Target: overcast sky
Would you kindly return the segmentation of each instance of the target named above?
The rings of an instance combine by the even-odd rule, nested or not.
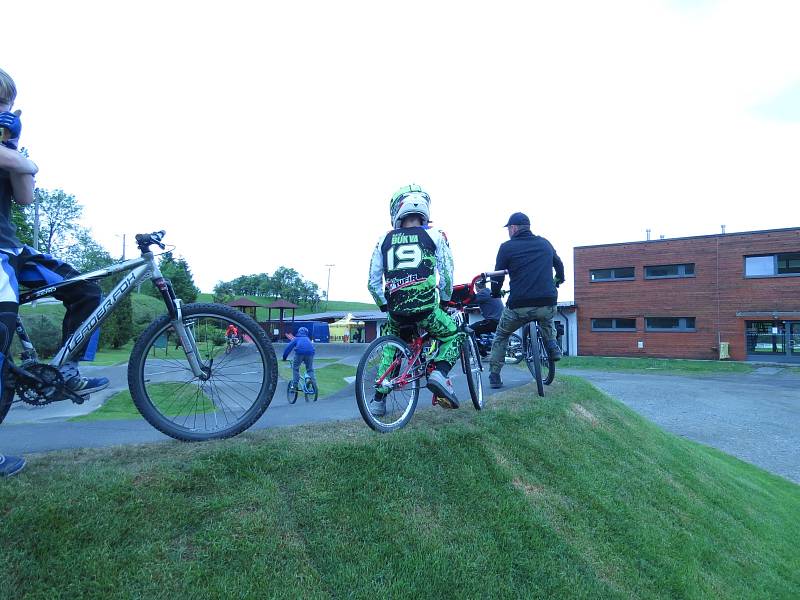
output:
[[[449,234],[458,282],[492,267],[509,213],[524,210],[532,219],[534,232],[549,238],[565,261],[568,281],[560,299],[572,299],[572,247],[643,239],[649,227],[654,238],[719,233],[798,226],[800,111],[800,2],[661,0],[542,2],[405,1],[205,2],[28,2],[16,4],[0,35],[0,66],[15,77],[23,123],[22,143],[40,167],[37,185],[74,194],[85,209],[83,222],[115,256],[136,232],[166,229],[177,253],[188,260],[200,289],[209,292],[217,281],[288,265],[325,289],[331,263],[331,299],[370,301],[366,288],[369,259],[377,238],[389,228],[388,201],[395,188],[413,182],[423,185],[432,197],[432,221]]]

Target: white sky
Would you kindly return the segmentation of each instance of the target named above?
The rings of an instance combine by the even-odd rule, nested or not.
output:
[[[793,1],[668,1],[478,2],[472,1],[138,2],[30,1],[16,4],[0,35],[0,66],[16,79],[23,122],[22,142],[41,169],[36,184],[73,193],[85,208],[84,223],[114,255],[120,255],[123,232],[128,234],[128,257],[134,253],[133,233],[163,229],[189,263],[199,288],[209,292],[217,281],[288,265],[325,289],[331,262],[331,299],[371,301],[366,286],[369,258],[379,236],[389,228],[388,199],[395,189],[412,181],[423,185],[432,196],[432,221],[447,232],[454,253],[457,282],[492,267],[509,213],[520,210],[531,216],[534,232],[550,239],[568,266],[561,299],[572,299],[572,247],[645,239],[645,229],[672,237],[739,231],[800,226],[798,160],[800,126],[800,3]]]

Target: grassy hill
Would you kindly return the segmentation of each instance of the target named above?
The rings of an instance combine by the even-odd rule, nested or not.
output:
[[[559,377],[544,400],[535,401],[531,385],[494,397],[485,412],[429,410],[418,412],[409,427],[393,435],[374,435],[359,421],[247,433],[234,440],[203,445],[169,443],[135,447],[55,453],[31,458],[29,469],[0,486],[1,587],[10,597],[329,598],[421,597],[508,598],[792,598],[800,588],[800,487],[710,448],[666,433],[577,378]]]

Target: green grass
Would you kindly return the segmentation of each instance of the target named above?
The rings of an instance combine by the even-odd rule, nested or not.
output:
[[[201,445],[172,442],[145,446],[63,452],[31,457],[27,471],[0,486],[1,591],[9,598],[640,598],[795,598],[800,587],[800,487],[707,447],[667,434],[577,378],[559,377],[543,401],[536,401],[530,385],[492,398],[486,412],[421,410],[406,430],[390,435],[375,435],[359,421],[252,432],[230,441]]]
[[[128,363],[131,351],[134,345],[134,341],[132,340],[118,349],[108,349],[98,350],[93,361],[84,363],[84,364],[100,366],[110,366]]]
[[[681,374],[748,373],[754,371],[756,367],[748,363],[704,360],[667,359],[649,358],[625,358],[582,356],[573,357],[567,355],[558,364],[558,368],[572,368],[611,371],[626,371],[633,372],[640,371]],[[526,368],[523,362],[519,364]]]
[[[345,364],[335,363],[336,359],[321,359],[315,358],[314,363],[315,374],[319,388],[319,399],[322,399],[342,389],[348,385],[344,378],[355,376],[356,368]],[[291,370],[291,362],[285,362],[281,361],[279,364],[279,375],[284,381],[279,381],[279,390],[275,393],[280,396],[285,392],[286,383],[291,380],[292,375]],[[305,371],[302,365],[300,371],[301,377],[304,375]]]
[[[141,415],[134,405],[129,391],[125,390],[116,393],[111,396],[97,409],[90,413],[68,419],[75,422],[86,421],[118,420],[141,419]],[[322,399],[342,389],[348,385],[344,378],[355,375],[355,368],[341,364],[330,364],[337,359],[315,359],[315,370],[318,383],[320,387],[319,399]],[[166,384],[160,384],[153,390],[156,403],[170,400],[177,389],[181,388],[180,384]],[[291,379],[291,370],[290,363],[281,362],[279,366],[279,374],[285,381],[279,383],[276,395],[279,399],[284,397],[285,383]],[[167,414],[176,415],[178,412],[168,410]],[[206,412],[211,412],[212,408],[208,407]],[[304,372],[301,366],[301,373]]]
[[[129,391],[125,390],[112,395],[106,400],[101,407],[90,413],[69,419],[71,421],[127,420],[132,419],[142,419],[141,415],[134,405]],[[177,383],[161,383],[149,386],[149,391],[156,406],[163,407],[162,413],[168,416],[176,416],[182,414],[187,405],[174,402],[176,394],[180,392],[186,393],[185,385]],[[214,412],[214,407],[209,399],[204,398],[205,406],[199,406],[193,402],[191,406],[192,412],[196,414]]]

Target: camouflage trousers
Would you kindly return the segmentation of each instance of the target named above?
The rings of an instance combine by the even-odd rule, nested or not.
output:
[[[491,373],[499,373],[505,363],[505,355],[509,336],[522,326],[533,321],[538,321],[545,343],[556,339],[556,334],[553,320],[557,313],[556,306],[543,306],[541,307],[523,307],[511,309],[507,307],[504,308],[498,325],[489,360]]]
[[[456,324],[450,316],[437,305],[432,311],[412,316],[389,315],[387,323],[383,330],[383,335],[395,335],[407,340],[412,327],[419,326],[428,332],[433,339],[437,340],[438,346],[434,359],[435,363],[444,362],[448,364],[448,372],[459,358],[464,333],[458,331]],[[378,372],[384,373],[394,359],[394,350],[391,347],[384,349]]]

